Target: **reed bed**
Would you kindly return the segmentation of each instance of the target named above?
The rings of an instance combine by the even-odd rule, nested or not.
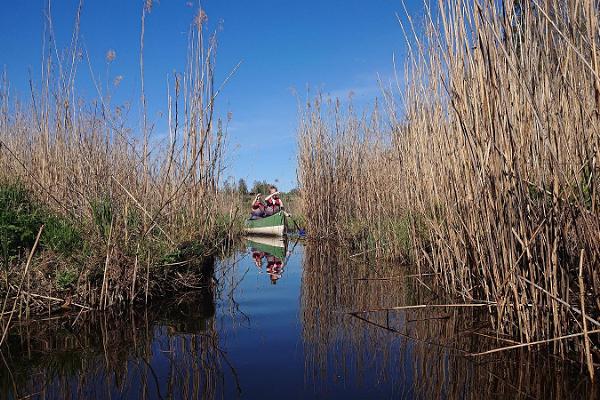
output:
[[[410,53],[403,72],[399,72],[392,87],[383,87],[382,101],[370,115],[361,115],[334,102],[317,98],[303,110],[299,130],[299,173],[308,230],[316,236],[361,239],[360,251],[379,257],[406,258],[415,263],[419,272],[433,272],[438,276],[437,285],[467,301],[488,301],[497,304],[489,316],[495,330],[523,344],[582,333],[579,337],[549,343],[555,354],[580,360],[592,377],[598,360],[598,336],[586,334],[600,325],[600,279],[597,269],[600,251],[597,177],[600,84],[598,62],[598,2],[589,0],[574,2],[546,0],[488,2],[453,0],[426,6],[425,26],[418,30],[410,17],[400,21]]]
[[[117,55],[113,50],[106,54],[106,82],[98,81],[79,38],[79,7],[70,48],[58,49],[52,34],[48,32],[40,81],[30,81],[29,99],[14,99],[6,72],[0,85],[0,182],[24,199],[21,203],[32,209],[40,208],[44,217],[32,220],[36,230],[44,223],[39,250],[34,260],[35,266],[25,280],[26,287],[17,288],[24,266],[24,257],[32,248],[26,245],[3,259],[0,289],[5,305],[18,304],[19,316],[60,305],[62,298],[68,306],[77,302],[92,308],[106,308],[123,302],[148,301],[149,297],[164,292],[164,283],[180,282],[185,287],[196,285],[196,280],[186,281],[189,270],[181,272],[178,268],[190,257],[206,258],[241,230],[238,220],[239,203],[237,195],[220,191],[227,138],[226,122],[215,117],[215,105],[220,89],[214,85],[217,43],[215,34],[206,35],[206,16],[202,10],[190,25],[186,71],[171,75],[168,83],[166,103],[168,130],[164,136],[158,136],[148,115],[148,103],[144,89],[144,34],[153,1],[145,1],[141,10],[140,64],[141,84],[139,120],[131,116],[137,111],[127,104],[115,104],[111,99],[122,77],[109,75]],[[98,93],[96,99],[86,100],[80,96],[75,82],[80,70],[89,69]],[[16,196],[8,195],[7,206],[11,213],[16,207],[9,202]]]
[[[392,391],[373,395],[383,397],[431,399],[436,398],[461,399],[480,399],[484,392],[490,399],[521,399],[537,398],[552,399],[592,397],[598,388],[580,370],[578,363],[566,363],[547,352],[536,353],[521,349],[482,358],[473,358],[471,354],[512,343],[506,336],[496,334],[489,326],[486,309],[471,307],[413,308],[393,311],[392,307],[452,303],[449,299],[432,292],[418,280],[429,286],[433,286],[432,277],[419,277],[415,267],[400,272],[392,262],[379,261],[375,268],[373,260],[359,260],[349,257],[348,248],[340,247],[337,241],[311,242],[306,243],[302,281],[301,312],[305,358],[305,381],[314,387],[316,393],[329,393],[333,385],[344,385],[348,387],[372,387],[374,381],[385,384]],[[361,312],[376,309],[380,311]]]

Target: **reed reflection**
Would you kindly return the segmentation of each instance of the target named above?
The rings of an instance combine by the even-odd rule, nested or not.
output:
[[[579,370],[565,366],[565,362],[551,357],[542,349],[537,352],[525,350],[494,354],[485,358],[473,358],[471,354],[507,345],[508,340],[495,337],[487,307],[429,307],[398,310],[388,310],[393,307],[408,305],[452,304],[450,300],[437,296],[434,280],[408,272],[408,268],[389,264],[383,264],[372,258],[358,260],[349,256],[349,252],[339,248],[337,243],[306,243],[301,302],[302,333],[305,346],[305,381],[319,393],[334,393],[337,385],[386,388],[385,395],[397,398],[448,399],[479,399],[485,394],[486,398],[512,399],[517,398],[593,398],[597,390]]]
[[[0,398],[83,399],[128,398],[141,399],[150,398],[215,399],[223,380],[222,365],[225,357],[219,348],[214,316],[215,308],[212,290],[207,289],[200,292],[195,292],[139,312],[131,311],[123,313],[92,313],[46,321],[32,322],[13,331],[6,346],[0,350],[4,367],[0,372]]]

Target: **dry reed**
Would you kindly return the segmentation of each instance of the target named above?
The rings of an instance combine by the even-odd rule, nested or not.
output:
[[[354,261],[347,256],[348,251],[336,241],[309,242],[305,246],[301,298],[306,382],[315,387],[315,393],[331,393],[330,386],[343,385],[347,390],[356,387],[373,388],[374,382],[379,383],[381,392],[373,391],[375,397],[418,398],[478,399],[484,396],[497,399],[534,398],[552,399],[593,397],[598,387],[582,374],[577,364],[566,364],[546,352],[511,351],[475,359],[467,355],[516,343],[503,335],[498,335],[489,329],[485,309],[469,307],[406,308],[402,310],[385,310],[399,305],[442,304],[448,301],[415,281],[415,276],[410,273],[414,267],[400,273],[393,262]],[[382,281],[377,279],[394,273],[401,275],[395,280]],[[381,309],[373,312],[356,314],[356,310]],[[372,278],[358,281],[351,278],[357,276]],[[427,284],[432,284],[429,278],[423,277]]]
[[[191,248],[204,257],[225,241],[234,228],[239,209],[235,197],[218,191],[224,167],[223,158],[226,142],[226,127],[215,116],[215,105],[219,90],[215,86],[216,32],[207,39],[202,25],[191,21],[185,72],[170,76],[168,99],[168,134],[164,139],[153,134],[153,124],[147,115],[147,102],[143,84],[144,33],[153,2],[145,2],[142,12],[140,46],[140,70],[142,81],[141,106],[141,131],[129,125],[131,105],[111,103],[113,86],[94,80],[98,98],[88,102],[79,95],[75,81],[85,53],[79,37],[79,6],[71,46],[61,51],[51,35],[44,47],[42,72],[39,85],[32,79],[30,83],[30,101],[13,98],[6,72],[0,84],[0,181],[21,183],[38,202],[76,225],[85,240],[83,265],[77,268],[77,280],[71,293],[83,303],[104,309],[118,303],[147,297],[161,284],[151,279],[164,275],[166,254],[183,254]],[[47,278],[48,270],[57,264],[50,253],[50,260],[44,259],[37,274],[33,274],[33,291],[52,296],[55,289]],[[21,264],[7,267],[5,283],[0,292],[10,291],[9,280],[18,275]],[[108,83],[112,79],[108,74],[110,65],[118,56],[113,50],[106,54]],[[93,77],[92,65],[87,59],[89,68]],[[50,9],[48,20],[51,27]]]
[[[420,269],[438,274],[438,284],[466,300],[482,300],[499,304],[489,318],[498,332],[525,343],[585,332],[600,318],[600,278],[597,267],[600,254],[597,165],[599,146],[600,69],[598,65],[598,1],[571,2],[555,0],[505,1],[450,0],[437,2],[436,9],[427,9],[422,35],[410,19],[402,25],[410,51],[403,77],[396,77],[397,97],[387,87],[383,92],[384,114],[377,107],[371,116],[361,116],[318,98],[303,111],[299,132],[299,173],[309,231],[317,236],[362,237],[362,248],[378,256],[410,258]],[[554,353],[581,359],[593,374],[593,363],[598,361],[598,335],[585,336],[553,342]]]

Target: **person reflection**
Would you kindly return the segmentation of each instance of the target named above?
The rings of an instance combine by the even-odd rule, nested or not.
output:
[[[270,280],[272,284],[276,284],[277,282],[282,276],[284,269],[283,260],[276,256],[266,252],[260,251],[256,249],[251,249],[252,253],[252,257],[255,264],[259,271],[259,273],[263,273],[263,259],[265,259],[267,264],[266,269],[267,274],[270,276]]]
[[[252,250],[252,257],[256,266],[258,269],[261,274],[262,272],[263,257],[265,257],[266,253],[256,250]]]
[[[282,277],[283,271],[283,263],[281,259],[272,255],[268,255],[266,258],[267,260],[267,273],[269,274],[270,278],[272,284],[276,284],[278,280]]]

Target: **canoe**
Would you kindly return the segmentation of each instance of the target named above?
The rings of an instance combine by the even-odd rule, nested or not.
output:
[[[286,254],[286,242],[280,237],[252,236],[247,236],[246,238],[248,247],[254,251],[258,251],[266,253],[281,259],[285,258]]]
[[[271,216],[254,220],[246,220],[245,225],[245,230],[247,234],[257,235],[278,236],[284,236],[286,232],[285,219],[285,214],[281,211]]]

